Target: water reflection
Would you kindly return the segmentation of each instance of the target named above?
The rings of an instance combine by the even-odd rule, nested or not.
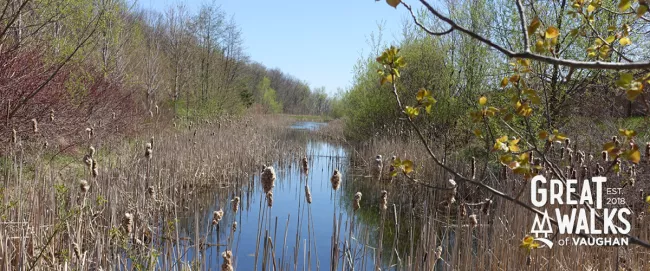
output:
[[[275,261],[267,260],[269,266],[281,267],[285,270],[303,269],[303,263],[309,263],[310,270],[330,269],[334,220],[340,220],[340,241],[349,237],[348,214],[352,213],[350,202],[353,193],[349,187],[354,178],[349,169],[348,150],[340,145],[307,139],[303,154],[297,154],[294,162],[282,165],[272,164],[276,171],[277,177],[273,191],[273,207],[268,208],[260,183],[260,173],[255,171],[249,181],[237,187],[217,191],[210,206],[182,219],[183,235],[189,239],[196,240],[196,230],[208,239],[200,242],[206,244],[196,258],[196,249],[190,249],[182,260],[187,262],[198,261],[211,270],[219,269],[222,261],[221,254],[226,248],[232,249],[234,257],[234,266],[236,270],[262,270],[264,243],[270,236],[274,248],[273,252]],[[330,181],[334,169],[338,169],[343,177],[342,186],[337,192],[333,190]],[[212,212],[223,208],[225,214],[217,229],[211,226]],[[310,122],[300,122],[292,126],[298,130],[313,130],[325,124]],[[299,159],[305,153],[309,160],[309,171],[307,175],[301,173]],[[231,199],[240,196],[242,205],[238,213],[234,214],[231,207]],[[305,199],[305,184],[309,185],[313,201],[308,205]],[[233,235],[232,224],[237,221],[237,228]],[[360,228],[369,227],[357,222]],[[366,220],[377,222],[377,217]],[[373,269],[370,263],[367,270]],[[339,267],[343,261],[339,259]],[[363,230],[359,232],[370,233]],[[373,255],[367,251],[368,256]]]

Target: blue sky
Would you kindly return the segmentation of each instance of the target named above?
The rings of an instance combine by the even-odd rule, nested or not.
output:
[[[370,51],[368,39],[372,32],[377,32],[377,24],[383,21],[385,25],[383,36],[385,42],[390,43],[399,37],[402,20],[408,16],[408,11],[400,6],[396,11],[384,1],[362,0],[324,1],[320,0],[286,0],[282,1],[262,0],[217,0],[213,2],[229,15],[234,16],[235,20],[242,30],[245,50],[252,60],[259,62],[270,68],[279,68],[283,71],[307,82],[312,88],[324,86],[329,94],[334,95],[338,88],[348,88],[352,81],[352,68],[362,53],[367,55]],[[139,4],[142,8],[162,11],[180,2],[176,0],[139,0]],[[205,0],[182,1],[194,14],[203,3],[213,3]]]

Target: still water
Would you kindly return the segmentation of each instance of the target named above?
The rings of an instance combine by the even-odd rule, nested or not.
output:
[[[209,245],[200,251],[197,258],[196,249],[189,249],[182,260],[186,262],[199,261],[209,270],[220,270],[222,260],[221,253],[228,248],[233,251],[234,270],[263,270],[262,265],[264,250],[264,241],[270,237],[273,243],[266,270],[273,270],[274,265],[280,270],[330,270],[331,258],[338,258],[339,270],[344,260],[342,252],[345,242],[350,236],[349,224],[353,215],[351,199],[357,190],[363,189],[365,197],[375,197],[376,191],[367,191],[373,184],[368,184],[360,186],[352,183],[368,181],[362,176],[352,177],[348,150],[342,146],[306,138],[303,154],[307,155],[309,162],[309,170],[307,174],[301,171],[299,157],[294,162],[282,164],[272,163],[277,176],[273,190],[273,205],[269,209],[260,184],[260,172],[253,172],[247,183],[235,188],[230,188],[227,196],[214,196],[214,203],[193,217],[183,218],[181,222],[182,233],[187,239],[195,239],[197,228],[201,236],[208,236],[204,242]],[[377,237],[377,218],[363,219],[358,211],[354,229],[350,259],[354,258],[357,266],[355,270],[373,270],[373,253],[369,247],[375,246],[374,241],[361,241],[363,236],[356,237],[355,234]],[[299,122],[290,127],[300,133],[306,133],[311,130],[316,130],[325,123]],[[338,169],[342,176],[342,185],[337,191],[333,190],[330,181],[334,169]],[[225,214],[218,227],[211,226],[212,211],[223,209]],[[334,245],[340,247],[336,256],[331,257],[335,220],[339,228],[338,243]],[[235,196],[241,197],[239,212],[233,213],[230,200]],[[305,183],[309,186],[313,202],[308,205],[305,198]],[[237,228],[233,234],[232,225],[236,220]]]

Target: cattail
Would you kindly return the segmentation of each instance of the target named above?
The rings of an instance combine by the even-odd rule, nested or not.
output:
[[[585,165],[583,165],[582,168],[582,179],[587,179],[589,174],[589,170],[587,166]]]
[[[492,200],[490,199],[485,199],[485,202],[483,202],[483,206],[481,207],[481,211],[486,215],[490,215],[490,205],[492,205]]]
[[[309,188],[308,185],[305,185],[305,197],[308,204],[311,204],[312,202],[312,196]]]
[[[476,159],[475,157],[471,157],[472,161],[471,166],[471,177],[472,175],[471,179],[475,179],[476,175]],[[532,155],[532,152],[531,153]]]
[[[471,228],[473,228],[477,226],[478,224],[477,218],[476,214],[473,214],[468,217],[469,219],[470,224]]]
[[[93,161],[92,157],[88,154],[85,154],[87,155],[84,155],[83,162],[85,163],[89,170],[92,170]]]
[[[372,174],[375,178],[379,178],[381,176],[381,172],[383,168],[383,164],[382,157],[381,155],[377,155],[375,159],[374,164],[371,170]]]
[[[55,118],[54,115],[54,111],[52,108],[50,111],[50,121],[53,122]]]
[[[158,105],[155,105],[155,110],[157,116],[159,113],[159,109]]]
[[[457,187],[456,183],[453,179],[449,179],[448,183],[449,185],[449,189],[446,195],[445,201],[448,206],[449,206],[455,202],[455,196],[457,192]]]
[[[44,148],[48,148],[49,144],[47,140],[45,142],[44,140],[43,147]]]
[[[11,142],[15,143],[14,144],[18,143],[18,132],[16,132],[16,129],[12,129],[11,134]]]
[[[234,270],[232,264],[232,252],[229,250],[222,252],[223,262],[221,267],[221,271],[232,271]]]
[[[302,169],[305,174],[307,174],[309,170],[308,161],[308,160],[306,156],[302,158],[301,163]]]
[[[604,168],[600,165],[597,162],[596,166],[597,170],[596,171],[596,175],[598,176],[602,176],[602,175],[604,172]]]
[[[116,113],[114,112],[112,112],[112,119],[115,120],[116,118]]]
[[[572,168],[571,170],[570,179],[577,179],[577,172],[575,168]]]
[[[608,161],[608,152],[606,151],[602,151],[601,153],[603,161]]]
[[[98,165],[97,161],[93,159],[92,161],[92,165],[91,167],[92,171],[92,175],[95,179],[98,175]]]
[[[360,192],[356,192],[354,196],[353,205],[353,210],[356,212],[359,208],[360,210],[360,202],[362,195],[362,193]]]
[[[132,233],[133,229],[133,215],[129,213],[125,213],[122,221],[122,225],[124,232],[128,235],[130,235]]]
[[[338,170],[339,169],[335,169],[333,174],[331,178],[332,189],[336,190],[340,187],[341,181],[341,176]]]
[[[217,225],[223,217],[224,213],[222,209],[213,212],[213,218],[212,223],[213,225]]]
[[[529,254],[526,258],[526,264],[527,266],[531,266],[532,262],[532,256],[530,255]]]
[[[79,183],[79,187],[82,193],[86,193],[89,190],[90,186],[86,180],[80,180]]]
[[[267,192],[266,195],[267,203],[268,207],[272,207],[273,203],[273,192],[271,191]]]
[[[232,207],[232,209],[235,214],[237,212],[239,208],[240,198],[238,197],[234,197],[232,201],[231,199]]]
[[[149,159],[151,159],[153,150],[152,147],[152,146],[151,142],[147,142],[149,143],[146,143],[145,148],[145,157]]]
[[[566,147],[569,147],[570,143],[570,139],[569,138],[565,138],[564,142]]]
[[[236,232],[237,228],[237,221],[234,221],[232,225],[232,231],[235,232]]]
[[[151,148],[155,147],[154,146],[154,137],[153,135],[150,139]]]
[[[507,167],[506,165],[502,165],[501,170],[501,179],[503,180],[507,180],[508,178],[507,171]]]
[[[380,193],[380,209],[383,211],[387,210],[388,206],[387,205],[387,192],[386,190],[382,190]]]
[[[152,110],[149,110],[149,114],[152,119],[154,116],[154,114]]]
[[[147,190],[148,195],[153,199],[157,198],[156,197],[156,191],[154,186],[149,186]]]
[[[564,160],[565,152],[565,147],[561,147],[560,150],[560,160]]]
[[[74,254],[77,259],[81,259],[81,249],[78,243],[73,243],[73,250]]]
[[[614,142],[617,148],[620,144],[620,141],[619,141],[617,136],[613,136],[612,138],[612,142]]]
[[[276,176],[273,166],[269,166],[264,169],[264,170],[261,176],[261,180],[263,188],[264,193],[268,193],[269,192],[273,189]]]
[[[459,216],[461,217],[465,217],[467,214],[466,207],[465,203],[461,203],[459,206]]]
[[[391,159],[391,164],[389,166],[389,176],[391,176],[391,177],[395,174],[396,170],[395,166],[394,166],[396,158],[396,156],[392,156]]]
[[[92,146],[90,146],[89,149],[89,156],[92,158],[94,158],[94,155],[96,151],[94,147]]]
[[[38,123],[36,119],[34,118],[32,119],[31,119],[33,131],[33,133],[38,133]]]
[[[578,151],[578,164],[580,165],[584,165],[585,160],[585,156],[584,152],[580,151]]]
[[[436,249],[435,254],[436,261],[437,260],[442,258],[442,252],[443,250],[442,246],[438,246]]]
[[[650,162],[650,142],[647,142],[646,145],[645,152],[646,160],[649,164]]]

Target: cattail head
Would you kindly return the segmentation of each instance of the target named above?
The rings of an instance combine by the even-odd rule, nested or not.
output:
[[[85,131],[89,139],[93,138],[92,137],[92,128],[88,127],[84,129],[86,130]]]
[[[50,111],[50,121],[53,122],[54,120],[54,111],[52,108]]]
[[[478,224],[478,222],[476,214],[473,214],[468,217],[469,218],[469,222],[471,227],[472,228],[476,227]]]
[[[80,190],[82,193],[86,193],[89,190],[90,186],[86,180],[80,180],[79,182],[79,186]]]
[[[273,192],[271,191],[267,192],[266,195],[267,203],[268,207],[272,207],[273,203]]]
[[[465,203],[461,203],[460,205],[459,203],[459,216],[461,217],[465,217],[467,214],[466,206]]]
[[[92,161],[92,165],[91,167],[92,171],[92,175],[95,179],[98,175],[98,165],[97,161],[93,159]]]
[[[570,143],[570,139],[568,138],[567,137],[564,141],[566,147],[569,147]]]
[[[38,133],[38,123],[36,119],[35,118],[31,119],[33,132],[34,133]]]
[[[375,159],[374,164],[371,171],[372,171],[372,173],[375,178],[379,178],[381,176],[381,172],[383,168],[383,162],[382,157],[381,155],[377,155]]]
[[[606,151],[602,151],[601,154],[603,161],[608,161],[608,152]]]
[[[301,166],[304,173],[307,174],[309,170],[308,161],[307,157],[305,156],[304,156],[301,161]]]
[[[133,215],[129,213],[125,213],[123,218],[122,221],[122,225],[124,232],[128,235],[130,235],[132,233],[133,229]]]
[[[380,193],[380,200],[379,205],[381,210],[383,211],[387,210],[388,207],[387,202],[387,196],[388,194],[386,190],[382,190]]]
[[[261,179],[262,184],[264,193],[268,193],[269,192],[273,189],[276,176],[273,166],[269,166],[264,169],[264,170],[262,174]]]
[[[88,154],[85,154],[87,155],[84,155],[83,162],[85,163],[89,170],[92,170],[93,161],[92,157]]]
[[[490,208],[493,201],[491,199],[487,198],[483,204],[482,207],[482,211],[485,215],[489,215]]]
[[[232,201],[231,199],[232,207],[232,209],[235,214],[237,212],[239,208],[240,198],[238,197],[234,197]]]
[[[236,232],[237,228],[237,221],[234,221],[232,225],[232,231],[235,232]]]
[[[114,112],[112,112],[112,119],[115,120],[116,118],[116,113]]]
[[[335,169],[333,174],[331,178],[332,189],[336,190],[340,187],[341,181],[341,176],[338,170],[339,169]]]
[[[308,204],[311,204],[312,202],[312,196],[309,188],[308,185],[305,185],[305,197]]]
[[[153,148],[154,144],[154,137],[153,135],[150,139],[151,148]]]
[[[148,195],[153,199],[157,198],[156,197],[156,191],[154,186],[149,186],[147,190]]]
[[[356,212],[359,208],[360,210],[360,202],[362,195],[362,193],[360,192],[356,192],[354,196],[353,203],[353,210]]]
[[[77,259],[81,259],[82,255],[81,248],[78,243],[74,242],[76,243],[73,243],[73,252],[75,256]]]
[[[565,147],[561,147],[560,150],[560,160],[564,160],[565,154]]]
[[[435,252],[435,256],[436,260],[437,260],[442,258],[442,253],[443,249],[442,246],[438,246]]]
[[[157,116],[159,113],[159,109],[158,105],[155,105],[155,110]]]
[[[217,225],[223,217],[224,213],[222,209],[217,210],[219,211],[214,211],[213,214],[213,218],[212,223],[213,225]]]
[[[604,172],[604,168],[600,165],[597,163],[596,164],[596,175],[598,176],[602,176],[602,175]]]
[[[620,144],[620,141],[619,141],[617,136],[613,136],[612,139],[612,143],[613,141],[616,145],[617,146],[621,145]]]
[[[222,252],[223,262],[221,267],[221,271],[233,271],[232,260],[232,252],[229,250]]]
[[[94,155],[96,151],[94,147],[92,146],[90,146],[89,149],[89,156],[92,158],[94,158]]]
[[[449,189],[446,195],[446,196],[445,200],[447,205],[449,206],[455,202],[455,196],[457,192],[457,186],[456,182],[452,179],[449,179],[448,183],[448,187]]]
[[[17,133],[18,132],[14,129],[12,129],[12,143],[16,144],[18,140]]]
[[[153,150],[152,148],[152,144],[153,143],[150,142],[146,143],[145,148],[145,157],[149,159],[151,159]]]

